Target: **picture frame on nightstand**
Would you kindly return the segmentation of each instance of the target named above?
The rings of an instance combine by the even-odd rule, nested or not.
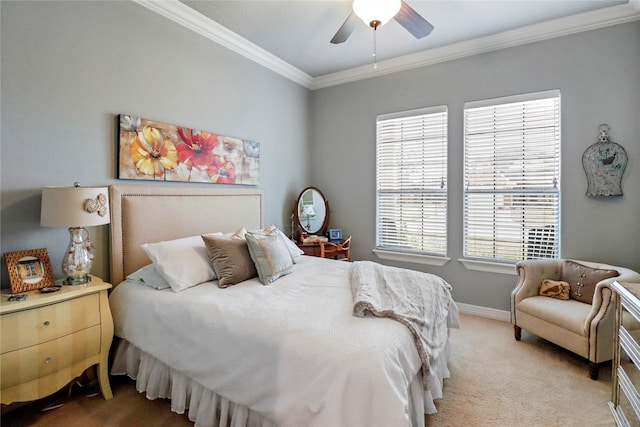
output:
[[[333,241],[342,240],[342,229],[338,228],[333,228],[328,230],[328,237],[330,241]]]
[[[55,280],[53,275],[47,248],[36,249],[8,252],[4,254],[6,264],[9,275],[12,294],[40,289],[55,285]]]

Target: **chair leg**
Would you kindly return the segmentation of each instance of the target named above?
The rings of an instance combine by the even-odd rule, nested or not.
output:
[[[516,341],[520,341],[521,339],[521,334],[522,328],[516,325],[514,325],[514,336]]]
[[[599,365],[595,363],[591,362],[589,362],[589,374],[591,379],[595,381],[597,381],[599,376]]]

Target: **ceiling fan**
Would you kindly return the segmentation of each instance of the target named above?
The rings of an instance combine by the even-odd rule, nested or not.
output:
[[[345,42],[357,26],[358,17],[375,30],[393,18],[416,38],[420,39],[430,34],[434,27],[413,9],[403,0],[354,0],[353,6],[353,10],[331,40],[331,43],[338,44]]]

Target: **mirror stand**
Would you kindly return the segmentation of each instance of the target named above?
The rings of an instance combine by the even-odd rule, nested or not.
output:
[[[307,187],[301,192],[296,201],[293,209],[292,220],[292,239],[295,241],[300,241],[303,234],[321,236],[325,234],[328,228],[330,216],[330,210],[328,201],[320,190],[314,187]]]

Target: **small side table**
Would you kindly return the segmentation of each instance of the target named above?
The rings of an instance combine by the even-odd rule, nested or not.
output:
[[[51,293],[41,293],[37,291],[26,292],[28,299],[23,301],[8,301],[9,290],[3,291],[0,300],[0,330],[1,336],[0,384],[1,404],[36,400],[56,392],[93,365],[97,365],[97,374],[101,392],[106,400],[113,398],[108,376],[108,356],[114,329],[108,301],[108,290],[113,286],[92,275],[92,280],[85,285],[63,286],[59,291]]]

